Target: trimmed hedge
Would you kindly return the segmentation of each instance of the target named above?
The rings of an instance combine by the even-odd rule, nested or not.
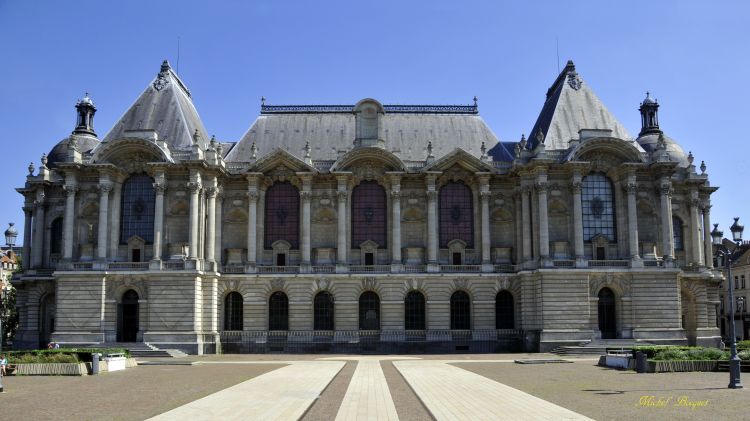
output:
[[[123,348],[61,348],[57,349],[28,350],[22,351],[11,351],[7,353],[8,364],[25,363],[62,363],[91,362],[93,353],[98,353],[104,355],[117,353],[122,354],[127,357],[131,357],[129,351]]]
[[[722,350],[715,348],[661,345],[663,346],[639,346],[633,348],[633,359],[637,351],[644,352],[649,360],[656,361],[705,361],[728,360],[730,355],[729,350]],[[750,360],[750,350],[743,350],[738,353],[741,360]]]
[[[746,340],[738,342],[737,343],[737,349],[740,350],[750,350],[750,340]]]

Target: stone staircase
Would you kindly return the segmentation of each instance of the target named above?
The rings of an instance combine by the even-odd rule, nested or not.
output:
[[[598,339],[586,342],[582,342],[576,346],[559,346],[550,351],[551,353],[562,356],[597,356],[606,355],[607,350],[620,349],[626,352],[630,352],[634,346],[652,345],[650,343],[637,341],[632,339]]]
[[[131,356],[138,359],[147,358],[180,358],[189,355],[176,349],[160,349],[154,346],[144,342],[109,342],[96,345],[97,348],[125,348],[130,352]]]

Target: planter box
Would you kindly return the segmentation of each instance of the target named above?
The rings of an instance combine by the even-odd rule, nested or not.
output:
[[[41,363],[37,364],[16,364],[15,375],[87,375],[89,371],[86,363]]]
[[[647,372],[651,373],[672,372],[689,372],[696,371],[701,372],[718,371],[719,364],[719,360],[709,361],[658,361],[648,360]]]

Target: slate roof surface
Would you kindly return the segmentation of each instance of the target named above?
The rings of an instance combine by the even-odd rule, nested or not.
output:
[[[622,139],[627,139],[631,138],[624,126],[611,114],[589,86],[580,78],[572,61],[569,61],[548,91],[544,105],[534,126],[528,137],[532,150],[537,144],[537,134],[540,129],[544,135],[546,150],[568,149],[570,140],[579,138],[579,130],[584,129],[607,129],[612,130],[611,136]]]
[[[227,155],[227,162],[250,162],[252,142],[256,143],[258,158],[279,147],[300,158],[304,157],[306,144],[309,140],[312,160],[337,160],[340,151],[351,151],[355,137],[355,117],[352,112],[353,106],[280,106],[274,107],[264,106],[263,111],[238,143]],[[385,114],[381,117],[386,148],[404,161],[422,161],[426,159],[428,142],[432,141],[433,155],[439,158],[459,147],[477,157],[481,155],[482,141],[488,150],[498,142],[497,138],[472,106],[384,106]]]
[[[198,130],[201,144],[205,148],[209,138],[205,128],[192,101],[190,92],[165,59],[159,73],[118,121],[104,138],[104,142],[127,136],[125,130],[155,130],[158,134],[160,139],[165,140],[171,149],[189,149],[192,145],[194,131]]]

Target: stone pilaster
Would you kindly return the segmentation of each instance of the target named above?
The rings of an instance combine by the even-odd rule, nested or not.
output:
[[[32,228],[33,206],[24,206],[23,210],[24,210],[25,221],[24,224],[24,241],[22,250],[23,252],[23,258],[27,260],[24,269],[31,267],[32,260],[31,256],[32,234]]]
[[[481,221],[481,258],[482,272],[491,272],[495,270],[491,260],[491,248],[490,225],[489,208],[491,196],[489,182],[490,178],[489,174],[481,174],[478,176],[479,182],[479,191],[481,211],[480,213]]]
[[[215,257],[216,240],[215,236],[216,228],[216,200],[217,190],[215,177],[214,176],[205,190],[207,203],[207,213],[206,236],[205,234],[206,242],[205,258],[208,263],[208,270],[212,269],[215,271],[219,270],[216,266]]]
[[[582,198],[581,194],[582,190],[582,177],[580,173],[574,173],[572,178],[571,189],[573,197],[573,220],[574,242],[574,253],[576,262],[575,264],[577,268],[583,268],[587,266],[584,248],[582,205]]]
[[[153,186],[155,193],[155,208],[154,223],[153,246],[153,257],[150,266],[153,269],[161,269],[162,247],[162,238],[164,230],[164,196],[166,188],[166,182],[163,174],[157,174]]]
[[[311,211],[312,189],[312,174],[299,174],[302,184],[302,191],[300,192],[301,204],[301,228],[300,243],[301,261],[300,268],[302,272],[307,272],[311,271]]]
[[[187,184],[187,187],[190,193],[189,228],[189,260],[197,261],[198,257],[199,231],[200,195],[202,187],[202,180],[200,174],[195,172],[190,174],[190,180]]]
[[[703,254],[703,246],[702,244],[703,240],[700,235],[700,228],[703,222],[700,215],[700,208],[702,204],[696,191],[691,192],[690,209],[690,221],[689,225],[690,229],[690,237],[692,253],[692,261],[695,265],[702,266],[704,265]]]
[[[624,187],[627,193],[627,215],[628,227],[629,253],[631,261],[631,267],[642,267],[643,264],[639,254],[639,247],[637,221],[637,210],[636,197],[637,187],[635,174],[628,174]]]
[[[74,175],[70,174],[66,177],[66,183],[63,187],[66,197],[65,211],[63,233],[63,262],[71,262],[73,257],[74,235],[75,209],[76,197],[78,189],[78,186]]]
[[[34,217],[34,230],[32,248],[31,268],[41,268],[43,265],[43,257],[45,230],[45,195],[43,191],[37,193],[37,197],[34,203],[35,208]]]
[[[523,254],[523,264],[527,267],[532,259],[532,240],[531,217],[530,203],[531,197],[531,186],[527,185],[523,185],[521,190],[522,220]]]
[[[710,211],[711,205],[707,202],[703,202],[703,243],[705,266],[708,268],[713,268],[712,240],[710,235],[711,229]]]
[[[537,193],[538,208],[539,228],[539,243],[540,265],[542,267],[552,267],[553,265],[550,258],[549,247],[549,233],[548,210],[548,185],[546,173],[537,174],[535,186]]]
[[[247,176],[248,184],[248,189],[247,193],[248,201],[247,250],[247,256],[246,273],[253,273],[256,271],[257,259],[257,220],[259,193],[258,188],[259,174],[252,174]]]
[[[117,260],[119,254],[120,232],[121,195],[122,187],[123,183],[119,180],[113,183],[113,190],[111,200],[110,223],[109,236],[109,254],[110,260],[114,261]],[[129,256],[124,260],[129,260],[131,256]]]
[[[102,177],[98,186],[99,192],[99,208],[97,258],[100,261],[106,261],[107,257],[108,222],[109,204],[109,195],[113,188],[113,183],[111,183],[107,177]]]
[[[401,177],[400,174],[390,174],[391,188],[391,196],[392,218],[392,248],[391,253],[392,257],[391,268],[391,272],[401,272],[403,269],[401,247],[401,206],[400,197],[401,199],[400,182]]]
[[[427,253],[428,261],[427,272],[440,272],[438,256],[438,242],[439,238],[438,227],[438,194],[436,186],[436,175],[430,173],[426,179],[427,183],[426,188],[428,218],[427,219],[427,244],[428,248]]]
[[[337,272],[348,272],[347,219],[348,187],[348,175],[340,174],[337,177],[337,206],[338,210],[337,217]]]
[[[674,267],[674,241],[673,224],[671,198],[672,192],[671,182],[668,177],[662,177],[660,181],[659,191],[660,195],[660,204],[662,232],[662,256],[665,267]]]

